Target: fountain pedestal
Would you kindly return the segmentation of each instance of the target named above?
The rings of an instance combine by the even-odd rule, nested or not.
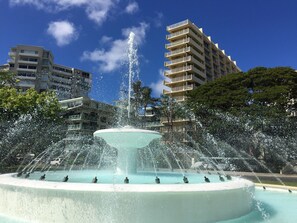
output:
[[[127,126],[123,128],[107,129],[99,130],[94,133],[94,137],[99,137],[103,139],[108,145],[113,147],[118,150],[117,163],[117,171],[121,173],[132,174],[137,172],[137,153],[138,149],[148,146],[152,140],[161,138],[161,134],[155,131],[131,128],[130,126]]]
[[[137,150],[131,150],[128,148],[123,148],[119,150],[118,149],[117,166],[117,173],[122,174],[126,173],[127,174],[135,174],[137,171]]]

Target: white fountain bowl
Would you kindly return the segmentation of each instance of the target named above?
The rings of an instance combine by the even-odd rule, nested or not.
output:
[[[236,178],[232,181],[216,183],[186,184],[156,184],[152,185],[126,184],[103,184],[50,182],[24,179],[13,177],[13,174],[0,175],[0,214],[25,220],[35,222],[64,222],[79,223],[83,222],[118,223],[192,223],[215,222],[228,219],[237,218],[250,212],[252,208],[254,188],[254,184],[247,180]]]
[[[146,130],[140,129],[136,129],[129,126],[125,126],[127,127],[119,128],[107,129],[97,130],[94,134],[95,137],[99,137],[105,140],[107,144],[115,148],[122,149],[129,149],[129,150],[142,148],[148,145],[152,140],[161,138],[161,134],[155,131]]]

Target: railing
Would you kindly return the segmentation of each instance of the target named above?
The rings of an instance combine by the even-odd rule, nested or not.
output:
[[[158,122],[146,122],[145,125],[147,127],[151,127],[163,125],[159,122],[161,121],[156,121]]]
[[[73,120],[77,120],[81,119],[81,115],[79,114],[75,115],[70,115],[68,118],[68,119]]]
[[[180,49],[165,53],[165,57],[168,57],[175,54],[182,53],[190,51],[190,47],[188,47]]]
[[[52,74],[51,79],[58,81],[61,81],[59,82],[64,83],[71,84],[71,80],[69,79],[64,78],[60,77],[59,77],[53,75]]]
[[[170,43],[166,44],[166,46],[165,44],[166,48],[174,46],[181,44],[186,43],[190,41],[190,38],[186,38],[184,39]]]
[[[190,66],[186,66],[182,67],[169,70],[165,71],[165,75],[168,74],[176,73],[182,71],[187,71],[192,69],[192,65],[188,65]]]
[[[18,71],[26,71],[33,72],[37,72],[37,69],[33,69],[23,68],[17,68]]]
[[[189,23],[189,22],[188,18],[187,20],[182,21],[178,23],[172,24],[174,25],[167,26],[167,30],[169,30],[180,26],[185,25]]]
[[[194,45],[194,46],[202,52],[203,52],[203,47],[202,43],[194,41],[193,39],[189,38],[190,40],[190,44]]]
[[[77,130],[81,129],[81,128],[80,124],[76,125],[68,125],[68,130]]]
[[[191,56],[186,56],[188,57],[185,57],[169,61],[167,61],[165,62],[165,66],[177,63],[186,62],[191,60]]]
[[[189,28],[188,28],[186,29],[185,29],[181,31],[177,32],[167,35],[166,36],[167,39],[175,37],[181,35],[189,33]]]
[[[19,63],[32,64],[38,64],[38,61],[34,61],[24,60],[18,60]]]
[[[189,85],[183,86],[171,88],[171,92],[180,91],[192,90],[194,87],[194,85],[193,84]]]
[[[171,82],[176,82],[181,81],[192,80],[193,79],[193,75],[187,75],[185,76],[173,78],[172,77]]]

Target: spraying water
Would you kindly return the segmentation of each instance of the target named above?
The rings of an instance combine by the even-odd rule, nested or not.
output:
[[[138,79],[138,64],[137,47],[135,41],[135,34],[132,32],[130,32],[128,40],[128,121],[130,118],[131,108],[132,84],[134,80],[134,79]]]

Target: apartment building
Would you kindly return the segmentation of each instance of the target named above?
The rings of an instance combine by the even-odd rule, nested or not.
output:
[[[167,59],[164,64],[166,68],[164,74],[167,80],[165,80],[163,84],[170,89],[168,90],[164,90],[163,94],[168,95],[177,102],[181,102],[185,101],[187,92],[191,91],[203,84],[230,73],[240,72],[240,70],[236,64],[236,62],[232,60],[230,56],[226,55],[225,51],[220,49],[217,43],[212,42],[211,37],[204,34],[202,28],[199,28],[188,19],[166,27],[169,34],[165,37],[170,42],[165,45],[166,51],[165,56]],[[173,130],[180,132],[185,132],[188,120],[175,120]],[[169,123],[162,122],[166,125]]]
[[[213,80],[229,73],[239,72],[241,70],[237,67],[236,62],[232,60],[231,57],[226,55],[224,50],[221,50],[217,44],[211,41],[211,37],[204,34],[202,28],[199,28],[189,20],[185,20],[183,21],[166,27],[169,33],[165,38],[170,42],[165,45],[165,49],[169,50],[165,53],[165,57],[169,60],[164,63],[164,66],[168,69],[163,73],[170,81],[164,81],[164,85],[168,87],[170,90],[164,90],[163,94],[168,95],[178,101],[184,101],[186,98],[186,93],[196,88],[200,85]]]
[[[114,106],[93,100],[86,97],[80,97],[76,98],[65,100],[60,101],[61,106],[65,111],[64,117],[66,118],[67,126],[66,140],[75,140],[81,137],[90,136],[91,138],[96,130],[109,128],[113,126],[115,121],[115,117],[116,109]]]
[[[23,45],[18,45],[10,49],[9,55],[10,59],[8,63],[9,70],[10,70],[16,73],[19,80],[15,87],[25,91],[30,88],[34,88],[38,92],[49,90],[54,90],[60,100],[73,98],[83,96],[87,96],[91,86],[91,82],[92,78],[90,73],[79,69],[57,64],[54,63],[54,57],[51,51],[47,50],[42,47]]]

